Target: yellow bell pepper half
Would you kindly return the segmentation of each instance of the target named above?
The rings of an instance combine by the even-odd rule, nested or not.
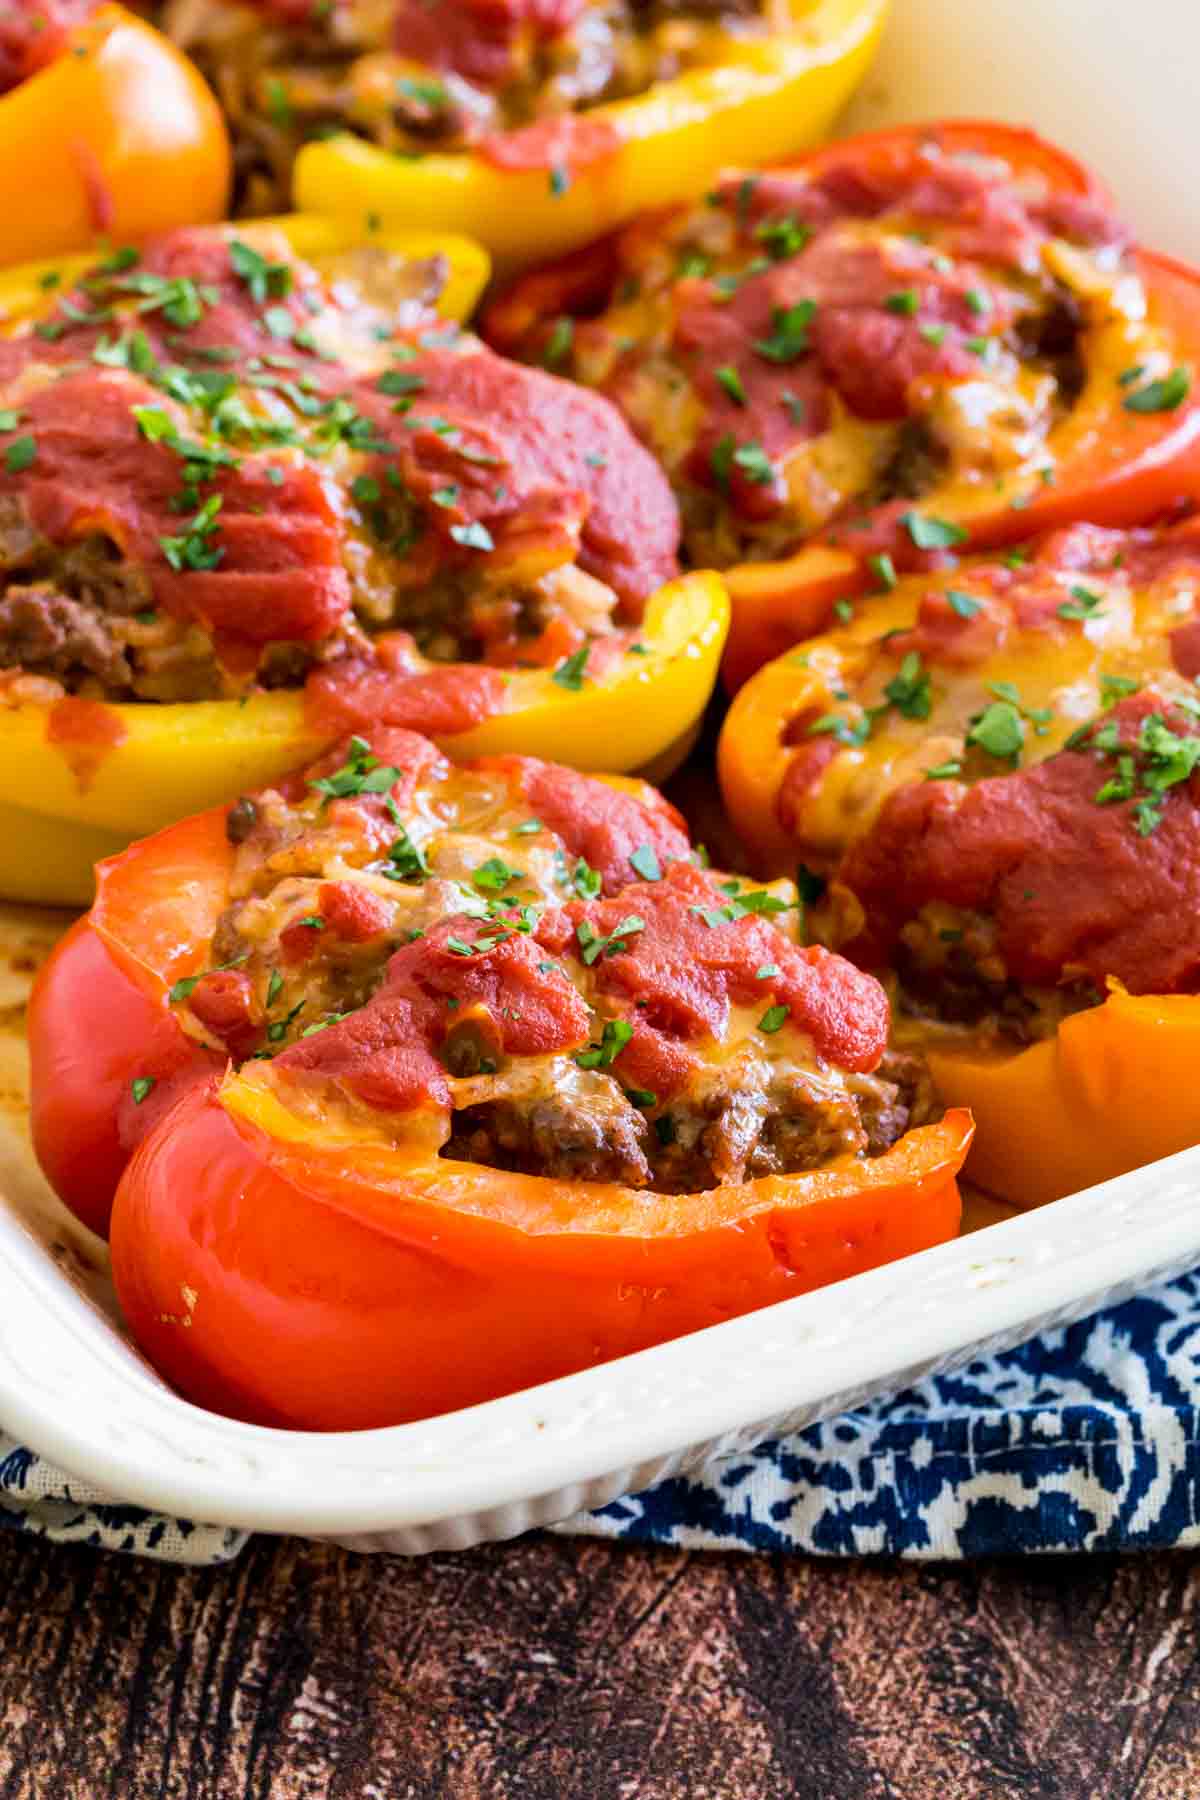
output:
[[[191,63],[151,26],[118,6],[108,5],[67,35],[61,54],[0,98],[0,264],[77,249],[101,240],[128,241],[174,225],[218,220],[226,213],[232,154],[218,102]]]
[[[247,700],[106,706],[117,741],[92,759],[47,739],[49,708],[23,704],[0,712],[0,897],[67,905],[90,903],[95,861],[180,818],[267,784],[315,758],[330,743],[306,720],[303,693],[276,690],[254,694]],[[670,767],[674,747],[686,744],[712,690],[728,625],[728,600],[719,578],[700,572],[667,584],[650,597],[641,634],[642,652],[627,654],[607,677],[572,692],[555,683],[550,670],[514,670],[508,676],[505,708],[470,731],[439,741],[456,759],[516,751],[569,762],[584,769]]]
[[[1118,991],[1100,1005],[1065,1018],[1052,1038],[1012,1053],[987,1053],[926,1043],[929,1065],[941,1097],[948,1106],[969,1106],[977,1125],[968,1174],[978,1185],[1023,1207],[1039,1205],[1125,1173],[1200,1142],[1200,1088],[1194,1074],[1200,1043],[1200,999],[1192,995],[1134,996]]]
[[[826,135],[869,64],[890,0],[792,0],[792,29],[770,37],[730,37],[723,61],[658,84],[639,96],[592,108],[584,115],[593,142],[602,143],[607,126],[611,147],[566,169],[506,166],[480,152],[432,152],[400,158],[347,134],[308,144],[296,158],[294,202],[304,210],[357,216],[372,214],[413,227],[460,231],[479,238],[507,268],[566,252],[613,229],[641,211],[675,204],[703,193],[723,166],[764,164],[813,146]]]

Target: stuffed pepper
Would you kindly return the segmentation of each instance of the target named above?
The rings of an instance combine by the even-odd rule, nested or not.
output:
[[[112,256],[42,292],[28,275],[9,279],[12,293],[42,302],[0,335],[0,802],[4,819],[0,891],[19,898],[88,900],[91,862],[135,836],[303,763],[348,729],[385,722],[422,728],[463,754],[512,749],[563,755],[583,765],[645,765],[682,739],[704,708],[723,640],[727,600],[715,576],[677,576],[678,511],[666,480],[608,401],[543,373],[505,362],[433,308],[467,311],[486,274],[486,256],[465,241],[362,238],[329,221],[182,231]]]
[[[216,100],[187,59],[147,23],[118,6],[89,0],[9,0],[0,10],[0,264],[81,248],[103,240],[137,238],[173,225],[221,219],[229,198],[231,159],[227,133]]]
[[[670,473],[683,509],[685,553],[695,565],[727,569],[734,613],[725,673],[733,688],[763,661],[827,623],[836,600],[887,586],[896,571],[932,566],[960,548],[991,547],[1082,516],[1110,525],[1141,522],[1191,490],[1200,474],[1200,395],[1192,380],[1200,339],[1200,278],[1162,258],[1132,251],[1099,186],[1065,155],[1021,130],[967,124],[902,129],[833,145],[790,168],[724,177],[701,205],[650,218],[556,266],[527,276],[491,306],[484,332],[497,346],[562,371],[612,397]]]
[[[651,789],[513,755],[452,766],[426,738],[386,728],[344,740],[307,772],[172,827],[103,866],[95,909],[74,928],[40,976],[30,1015],[34,1140],[50,1178],[83,1219],[101,1228],[117,1182],[110,1241],[118,1295],[134,1337],[163,1374],[193,1401],[254,1421],[319,1429],[379,1426],[473,1403],[716,1322],[948,1238],[959,1221],[955,1176],[971,1134],[966,1114],[941,1115],[920,1058],[890,1051],[884,988],[836,954],[795,941],[795,887],[728,880],[701,866],[677,813]]]
[[[732,156],[765,161],[814,143],[827,131],[867,64],[886,11],[886,0],[662,0],[649,5],[615,0],[250,0],[169,0],[158,10],[163,28],[207,74],[223,104],[234,135],[241,209],[275,210],[294,199],[303,208],[361,217],[371,210],[406,226],[469,232],[503,255],[528,261],[579,244],[649,206],[669,204],[699,192]]]
[[[979,1128],[970,1174],[1019,1205],[1051,1199],[1200,1141],[1200,1092],[1190,1074],[1200,1042],[1200,695],[1200,531],[1194,521],[1169,530],[1123,532],[1079,525],[994,559],[976,558],[934,578],[911,577],[843,630],[803,645],[764,668],[738,692],[719,744],[723,792],[760,868],[802,870],[812,932],[883,976],[892,990],[898,1043],[923,1047],[943,1097],[971,1107]]]

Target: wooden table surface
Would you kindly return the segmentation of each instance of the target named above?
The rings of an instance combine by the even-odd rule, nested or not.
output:
[[[541,1800],[1008,1800],[1194,1800],[1200,1793],[1200,1562],[1182,1554],[924,1567],[705,1555],[538,1537],[508,1546],[418,1560],[369,1558],[297,1542],[255,1540],[232,1567],[197,1573],[0,1536],[0,1800]]]

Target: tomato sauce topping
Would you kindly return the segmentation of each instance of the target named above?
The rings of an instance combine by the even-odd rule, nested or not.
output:
[[[1110,976],[1135,993],[1193,992],[1200,986],[1200,775],[1200,726],[1194,701],[1184,710],[1149,690],[1123,700],[1103,719],[1077,733],[1073,746],[1035,766],[966,787],[956,782],[910,783],[889,797],[872,832],[850,850],[839,874],[867,907],[873,930],[857,949],[871,964],[887,955],[906,922],[932,901],[990,915],[1008,975],[1021,982],[1047,984],[1085,974],[1102,993]]]
[[[46,721],[46,741],[60,751],[74,774],[80,790],[85,791],[91,784],[103,760],[127,735],[127,726],[116,709],[102,703],[73,697],[66,697],[50,706]]]
[[[405,56],[433,68],[456,73],[481,87],[495,89],[504,86],[517,72],[518,53],[527,38],[542,47],[570,30],[585,11],[589,0],[431,0],[400,0],[394,15],[393,40],[397,49]]]
[[[368,1003],[335,1026],[284,1051],[276,1061],[285,1069],[310,1071],[341,1079],[368,1105],[400,1112],[449,1102],[445,1070],[433,1053],[456,1023],[460,1010],[481,1014],[502,1053],[530,1057],[575,1047],[587,1042],[589,1011],[566,975],[546,971],[541,948],[528,936],[510,936],[464,955],[460,946],[477,944],[487,936],[476,917],[467,914],[449,917],[391,957],[382,987]]]
[[[8,0],[0,14],[0,96],[26,80],[63,54],[70,31],[87,20],[96,9],[99,0]]]
[[[654,791],[649,801],[566,767],[532,758],[506,757],[485,760],[480,766],[503,769],[513,776],[532,813],[561,838],[571,854],[581,858],[600,875],[605,893],[613,893],[638,878],[631,857],[650,851],[661,867],[691,859],[691,847],[684,821],[672,805]]]
[[[782,1006],[789,1025],[811,1037],[816,1055],[841,1068],[869,1071],[877,1065],[888,1041],[888,1002],[877,982],[819,946],[798,947],[768,921],[751,913],[738,917],[728,895],[704,872],[677,862],[656,882],[632,882],[612,898],[591,904],[577,903],[566,909],[577,939],[584,921],[595,938],[623,946],[600,955],[593,968],[599,990],[638,1010],[643,1032],[685,1042],[725,1033],[731,1005]],[[643,921],[640,929],[623,934],[621,926],[632,917]]]

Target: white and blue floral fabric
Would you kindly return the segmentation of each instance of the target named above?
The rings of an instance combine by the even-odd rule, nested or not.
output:
[[[699,1548],[960,1559],[991,1553],[1104,1550],[1200,1544],[1200,1270],[1079,1322],[800,1432],[570,1521],[560,1532]],[[0,1436],[0,1527],[182,1563],[213,1564],[237,1556],[247,1533],[149,1514],[68,1478],[33,1453]]]

